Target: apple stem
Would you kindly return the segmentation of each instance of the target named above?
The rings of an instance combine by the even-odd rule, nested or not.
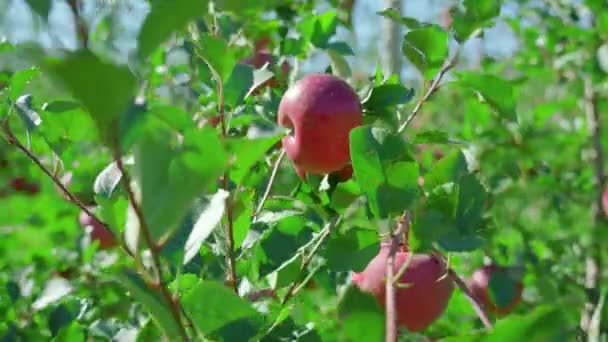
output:
[[[464,294],[467,299],[470,303],[476,313],[486,329],[492,329],[493,327],[488,315],[483,306],[473,295],[465,283],[458,275],[454,270],[448,267],[447,274],[450,278]],[[433,254],[443,262],[447,265],[446,258],[439,251],[435,250]]]

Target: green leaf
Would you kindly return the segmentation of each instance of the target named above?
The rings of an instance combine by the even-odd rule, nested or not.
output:
[[[247,15],[249,14],[254,15],[259,13],[265,10],[269,10],[279,5],[281,0],[267,0],[249,1],[245,2],[238,0],[217,0],[214,2],[217,8],[228,11],[241,15]],[[260,25],[260,22],[255,24]]]
[[[442,131],[436,130],[425,131],[417,134],[414,140],[414,144],[445,144],[449,143],[449,137],[447,133]]]
[[[238,296],[230,289],[222,284],[209,281],[203,281],[186,294],[183,298],[182,302],[185,310],[190,317],[197,328],[203,333],[213,336],[218,334],[225,335],[229,329],[235,330],[231,333],[241,336],[232,336],[237,339],[225,339],[235,341],[246,341],[257,332],[263,319],[259,313],[247,302]],[[252,335],[250,330],[254,330]],[[243,330],[239,331],[244,326]]]
[[[455,151],[448,154],[437,162],[433,168],[424,177],[424,185],[425,189],[430,190],[440,185],[457,181],[468,172],[468,167],[466,159],[463,153],[459,151]]]
[[[498,113],[507,119],[513,121],[517,120],[516,113],[516,101],[513,86],[510,81],[498,77],[493,75],[473,73],[459,73],[458,76],[459,80],[458,83],[469,88],[482,96],[485,101],[491,106],[498,111]]]
[[[415,29],[422,28],[426,26],[430,26],[430,24],[420,22],[414,18],[408,17],[402,17],[400,13],[396,9],[389,8],[382,11],[377,12],[378,15],[391,19],[400,23],[410,29]]]
[[[371,259],[377,254],[378,248],[378,237],[376,231],[356,228],[354,228],[342,234],[333,236],[328,242],[324,255],[327,260],[327,267],[333,271],[342,272],[353,271],[358,272],[362,271]]]
[[[565,317],[563,313],[563,306],[548,306],[544,305],[536,308],[532,311],[524,316],[518,315],[511,315],[509,318],[498,321],[493,330],[490,334],[484,337],[481,341],[485,342],[526,340],[535,341],[543,341],[560,340],[564,338],[570,323]]]
[[[385,319],[384,314],[376,299],[369,294],[362,292],[357,288],[353,286],[349,286],[340,300],[338,306],[338,317],[342,324],[341,331],[346,340],[355,341],[380,341],[384,340],[384,323]]]
[[[128,290],[130,295],[145,307],[147,311],[151,314],[152,318],[155,322],[164,332],[167,337],[172,337],[179,336],[179,328],[172,315],[163,298],[161,298],[158,292],[152,291],[146,285],[139,275],[130,270],[123,270],[118,276],[119,282]]]
[[[414,96],[414,88],[407,88],[399,84],[382,84],[373,88],[368,96],[363,103],[363,106],[366,111],[378,112],[397,105],[408,103]]]
[[[349,206],[360,196],[361,192],[357,183],[353,180],[350,180],[346,182],[339,183],[334,190],[331,195],[331,206],[332,208],[341,212]]]
[[[34,12],[35,12],[45,20],[47,20],[48,16],[49,15],[52,3],[51,0],[26,0],[27,3]]]
[[[237,62],[237,55],[235,51],[227,45],[227,42],[220,38],[219,38],[207,34],[200,36],[199,45],[197,51],[198,55],[204,59],[204,60],[222,82],[226,82],[230,76]]]
[[[225,104],[231,108],[233,108],[241,104],[247,93],[254,83],[254,79],[253,68],[249,65],[242,64],[238,63],[234,68],[228,80],[224,85],[224,98]]]
[[[224,213],[226,200],[230,193],[220,188],[218,192],[209,198],[208,204],[200,214],[194,225],[190,234],[185,244],[184,251],[184,256],[183,265],[187,264],[192,258],[198,254],[201,246],[211,233],[218,225]]]
[[[279,134],[274,136],[254,139],[249,139],[243,138],[230,140],[228,143],[228,149],[235,158],[233,164],[230,175],[232,181],[238,184],[241,184],[253,166],[261,160],[269,149],[278,142],[281,137]]]
[[[281,266],[267,276],[269,284],[271,288],[276,289],[284,287],[289,285],[293,282],[297,280],[301,272],[302,258],[302,254],[296,254],[296,255],[282,264]]]
[[[453,15],[453,26],[456,38],[460,42],[464,42],[477,30],[490,25],[492,19],[500,14],[500,9],[502,1],[498,0],[465,0],[464,5],[466,9],[465,13],[459,12],[455,12]]]
[[[46,70],[66,87],[78,101],[80,101],[91,114],[104,138],[109,138],[108,134],[113,132],[112,125],[123,112],[127,110],[132,99],[136,83],[135,78],[128,68],[104,62],[87,50],[70,53],[63,60],[50,60],[44,66],[44,70]]]
[[[297,27],[306,40],[313,44],[316,47],[324,49],[328,47],[329,39],[335,34],[338,22],[337,12],[333,11],[327,11],[322,14],[306,18],[299,23]]]
[[[144,59],[150,55],[160,44],[167,40],[174,31],[183,29],[191,21],[206,14],[208,9],[208,4],[206,0],[152,0],[150,11],[145,20],[138,36],[138,51],[141,58]]]
[[[62,328],[57,335],[51,340],[54,342],[73,342],[86,341],[85,329],[76,322],[72,322],[71,324]]]
[[[176,224],[184,217],[196,197],[202,195],[214,183],[223,172],[227,164],[227,156],[216,131],[210,128],[205,128],[200,130],[192,129],[183,134],[183,143],[179,141],[176,133],[171,131],[167,126],[155,119],[150,119],[147,123],[145,131],[135,148],[135,172],[141,191],[143,211],[153,239],[156,241],[170,233],[176,228]]]
[[[40,70],[37,68],[29,68],[31,69],[22,70],[15,72],[12,76],[10,82],[10,91],[9,96],[12,101],[16,101],[19,96],[24,92],[25,88],[29,82],[40,74]]]
[[[385,129],[368,126],[363,126],[352,130],[350,134],[350,147],[353,166],[357,181],[362,191],[367,195],[372,213],[379,218],[386,218],[393,214],[397,214],[411,205],[417,196],[418,187],[417,183],[418,175],[418,165],[410,159],[406,146],[400,136]]]
[[[495,303],[498,308],[503,308],[511,304],[517,295],[517,280],[513,276],[510,269],[499,269],[499,270],[492,272],[489,280],[488,289],[488,295],[492,303]]]
[[[425,27],[414,29],[405,34],[402,50],[405,55],[427,79],[433,77],[442,66],[448,55],[448,34],[438,26],[433,25]]]

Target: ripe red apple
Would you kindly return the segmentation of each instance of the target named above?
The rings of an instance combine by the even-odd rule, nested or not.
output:
[[[395,273],[410,257],[412,258],[404,274],[398,282],[405,286],[396,288],[396,303],[399,325],[405,327],[410,331],[415,332],[425,329],[442,315],[446,308],[453,292],[454,288],[452,281],[446,277],[447,269],[445,264],[434,256],[422,254],[412,254],[408,252],[398,251],[395,256]],[[382,243],[379,254],[370,262],[363,272],[353,274],[352,281],[358,288],[375,296],[379,303],[383,306],[385,305],[385,278],[386,266],[390,250],[390,243]]]
[[[293,129],[292,135],[283,138],[282,143],[290,160],[294,163],[296,172],[304,179],[307,173],[316,174],[325,174],[340,170],[350,163],[349,134],[352,129],[362,124],[362,110],[358,96],[352,88],[344,81],[334,76],[327,74],[312,74],[304,77],[287,90],[280,102],[278,114],[278,125]]]
[[[512,278],[509,274],[509,270],[506,268],[493,264],[494,265],[487,265],[476,270],[474,272],[469,280],[467,285],[473,296],[476,299],[490,312],[503,316],[511,312],[514,308],[521,300],[523,285],[520,280]],[[503,283],[501,286],[514,286],[513,298],[509,302],[504,305],[500,306],[491,299],[490,290],[490,280],[497,275],[501,277],[496,279],[502,283]],[[510,281],[510,284],[503,284],[505,281]]]
[[[81,211],[79,218],[79,222],[82,228],[85,229],[90,236],[93,241],[99,241],[99,249],[108,249],[116,245],[116,241],[111,231],[110,231],[100,222],[86,213],[85,211]]]
[[[340,170],[339,170],[334,173],[336,175],[339,182],[345,182],[351,179],[353,174],[353,169],[352,164],[349,164]]]
[[[18,192],[22,192],[28,194],[35,194],[39,192],[39,187],[37,184],[30,182],[26,179],[23,177],[15,177],[9,181],[9,185],[14,191]]]

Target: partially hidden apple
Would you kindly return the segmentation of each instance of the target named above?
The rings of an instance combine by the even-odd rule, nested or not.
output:
[[[520,280],[511,276],[509,269],[495,264],[484,266],[474,271],[472,275],[468,280],[467,286],[475,299],[481,303],[486,309],[486,310],[499,316],[503,316],[511,312],[520,301],[522,297],[523,285]],[[510,290],[511,294],[510,298],[506,298],[506,302],[500,304],[493,300],[491,295],[490,284],[494,276],[494,281],[500,282],[500,286]]]
[[[275,57],[265,48],[260,50],[256,50],[253,56],[244,59],[240,61],[241,64],[250,65],[257,69],[261,68],[268,63],[270,68],[276,64]],[[290,70],[290,66],[288,62],[284,61],[281,65],[281,70],[282,74],[278,77],[274,76],[268,80],[257,87],[254,91],[254,93],[258,93],[264,88],[268,86],[273,87],[277,87],[281,85],[281,81],[286,79],[289,74]]]
[[[602,205],[605,216],[608,217],[608,185],[607,185],[603,192],[602,199]]]
[[[292,134],[283,138],[282,143],[288,157],[293,163],[297,173],[300,177],[305,178],[308,173],[321,175],[341,170],[350,164],[350,153],[349,134],[352,129],[363,124],[362,108],[357,94],[346,82],[339,78],[328,74],[310,74],[301,79],[289,88],[281,99],[278,112],[278,124],[283,127],[291,128]]]
[[[117,244],[112,232],[107,229],[104,225],[93,217],[89,215],[83,210],[80,214],[79,218],[79,222],[81,226],[90,236],[92,241],[99,241],[99,248],[103,250],[108,249],[113,247]]]
[[[405,262],[409,262],[406,270],[398,283],[404,286],[396,288],[396,299],[397,319],[399,326],[406,327],[409,331],[418,332],[428,327],[441,316],[446,309],[454,289],[453,282],[446,276],[447,270],[446,264],[434,256],[423,254],[415,254],[405,251],[397,251],[394,261],[395,274]],[[352,282],[361,290],[369,293],[376,297],[381,306],[385,306],[386,271],[390,248],[390,243],[382,243],[379,254],[373,259],[361,273],[353,273]]]
[[[27,180],[26,178],[22,177],[15,177],[9,181],[9,187],[13,189],[14,191],[23,193],[28,194],[35,194],[39,192],[39,186],[36,184]]]

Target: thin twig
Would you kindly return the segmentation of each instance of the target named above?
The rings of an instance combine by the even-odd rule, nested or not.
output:
[[[456,273],[453,269],[449,268],[448,267],[447,271],[450,278],[464,294],[468,301],[469,301],[480,320],[487,329],[492,329],[493,327],[488,315],[483,306],[474,296],[469,289],[465,283]],[[434,255],[447,265],[446,259],[439,251],[435,251]]]
[[[330,234],[333,229],[338,226],[342,218],[341,216],[338,216],[336,220],[332,223],[328,223],[323,229],[315,243],[308,254],[304,258],[301,265],[300,270],[300,275],[297,277],[300,278],[302,274],[306,269],[314,257],[320,247],[325,241]],[[285,296],[282,301],[282,305],[285,305],[294,295],[298,286],[298,282],[294,281],[290,286]]]
[[[120,241],[124,250],[130,255],[132,256],[132,254],[121,239],[118,239],[112,229],[95,214],[70,191],[67,188],[56,175],[52,172],[25,146],[19,141],[10,128],[7,120],[2,123],[2,129],[6,136],[8,143],[14,146],[21,151],[46,175],[47,175],[69,200],[70,202],[78,207],[108,231],[116,241]]]
[[[156,288],[168,304],[174,320],[179,328],[179,332],[183,341],[188,341],[189,339],[182,321],[182,308],[178,300],[173,298],[166,285],[163,279],[161,270],[162,266],[160,259],[159,251],[148,226],[142,209],[131,185],[131,179],[130,175],[126,170],[123,163],[118,140],[114,138],[112,149],[113,157],[116,163],[117,168],[122,173],[121,182],[127,193],[129,201],[138,219],[139,225],[139,230],[150,251],[156,276],[156,284],[151,288]],[[133,253],[139,253],[136,249]]]
[[[385,342],[397,342],[398,332],[397,326],[398,314],[396,308],[396,295],[394,274],[395,258],[400,242],[400,234],[392,234],[391,240],[391,244],[386,267],[385,302],[386,302],[385,309],[386,320],[385,321]]]
[[[275,162],[272,172],[270,177],[264,194],[253,216],[255,220],[260,213],[265,203],[268,198],[271,191],[272,186],[276,178],[277,173],[281,163],[286,153],[284,149],[283,149]]]
[[[593,162],[596,192],[594,202],[592,206],[592,236],[597,236],[600,227],[605,218],[601,210],[602,206],[602,196],[603,192],[606,187],[606,177],[604,167],[604,153],[602,145],[602,137],[600,116],[597,106],[597,98],[595,94],[594,85],[589,75],[584,78],[584,89],[585,111],[589,131],[589,135],[593,146]],[[594,326],[592,318],[600,301],[599,290],[599,286],[600,270],[602,269],[601,250],[597,238],[592,238],[593,243],[590,248],[586,261],[585,282],[585,287],[588,294],[588,298],[586,303],[582,312],[580,324],[581,329],[588,337],[594,334],[594,330],[599,329],[599,326]]]
[[[438,88],[441,81],[444,76],[455,64],[460,51],[456,51],[452,57],[445,62],[435,77],[424,96],[419,99],[411,113],[401,125],[398,130],[399,133],[403,132],[411,123],[416,116],[419,112],[422,106],[433,94]]]

